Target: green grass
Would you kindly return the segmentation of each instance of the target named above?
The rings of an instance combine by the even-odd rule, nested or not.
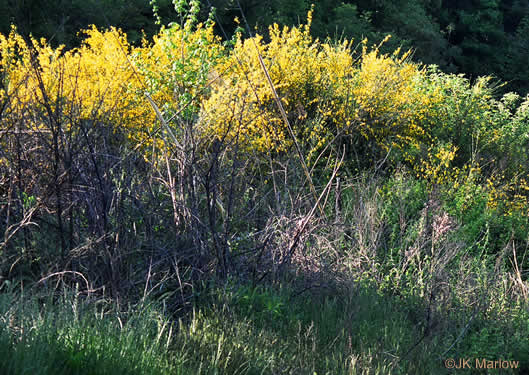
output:
[[[73,297],[63,297],[54,302],[49,299],[45,303],[35,298],[25,298],[8,293],[0,296],[1,325],[0,334],[0,368],[3,374],[30,374],[34,375],[47,374],[159,374],[174,373],[176,368],[169,357],[167,348],[170,343],[169,325],[167,320],[153,309],[146,306],[119,314],[115,308],[102,301],[98,304],[83,302]]]
[[[461,358],[513,359],[520,361],[521,373],[529,368],[529,315],[523,311],[508,318],[496,319],[476,316],[472,319],[462,311],[452,316],[435,315],[439,322],[424,335],[426,311],[418,300],[387,295],[365,286],[352,290],[318,295],[309,291],[299,294],[286,287],[253,287],[229,283],[221,287],[213,288],[196,302],[196,306],[186,315],[171,322],[169,314],[146,303],[124,309],[105,301],[83,301],[70,295],[45,303],[35,297],[21,297],[13,293],[3,293],[0,298],[1,329],[0,338],[0,366],[3,374],[295,374],[436,374],[450,373],[444,367],[443,358]]]

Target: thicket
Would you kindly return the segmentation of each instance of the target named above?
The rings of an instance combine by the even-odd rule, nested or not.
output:
[[[87,29],[81,46],[71,50],[50,47],[47,41],[22,38],[14,28],[9,35],[0,35],[0,102],[1,108],[0,153],[1,283],[33,284],[35,288],[76,285],[81,296],[109,296],[119,301],[157,300],[176,315],[185,313],[215,280],[235,280],[257,286],[287,281],[302,293],[318,290],[349,292],[352,284],[415,303],[411,320],[417,323],[417,341],[391,351],[396,358],[376,362],[394,370],[420,345],[452,327],[458,328],[435,345],[445,353],[519,356],[523,367],[529,365],[520,348],[527,348],[528,252],[528,168],[529,100],[512,93],[499,96],[489,77],[475,81],[412,62],[408,52],[383,53],[381,44],[313,39],[310,33],[312,11],[306,25],[291,28],[272,25],[266,38],[259,35],[243,40],[239,34],[226,43],[215,34],[213,18],[203,24],[197,23],[198,2],[183,3],[180,22],[164,28],[151,40],[134,47],[120,30]],[[237,303],[263,304],[274,317],[282,314],[280,300],[245,289]],[[489,322],[496,329],[486,335],[499,343],[491,349],[477,321]],[[337,360],[346,372],[354,368],[351,357]],[[497,330],[499,322],[511,328]]]

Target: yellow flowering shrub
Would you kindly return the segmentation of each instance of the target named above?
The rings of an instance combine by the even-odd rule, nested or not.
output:
[[[393,55],[380,55],[377,48],[368,53],[364,43],[360,69],[356,77],[353,92],[353,96],[356,103],[355,115],[361,133],[365,138],[374,140],[381,147],[386,150],[394,148],[405,152],[405,157],[409,160],[413,159],[413,149],[418,150],[424,142],[429,143],[431,139],[429,131],[431,126],[429,113],[442,99],[439,89],[425,84],[427,80],[426,71],[416,64],[409,61],[409,52],[399,57],[398,49]]]
[[[428,112],[443,101],[442,92],[436,85],[429,84],[426,70],[411,62],[407,53],[400,56],[399,50],[392,55],[381,55],[376,47],[369,51],[365,41],[360,56],[355,56],[355,51],[347,40],[339,44],[314,40],[310,35],[310,12],[308,25],[290,28],[274,25],[269,28],[269,42],[259,35],[243,41],[239,39],[229,57],[215,68],[222,73],[222,83],[216,86],[211,95],[204,100],[202,114],[205,119],[205,131],[224,139],[239,139],[250,149],[283,151],[289,148],[293,142],[274,100],[274,96],[260,62],[261,57],[284,107],[297,140],[303,145],[308,158],[315,151],[320,150],[338,134],[359,134],[382,150],[397,149],[410,161],[414,160],[423,145],[429,146],[432,142],[429,130],[433,125]]]
[[[311,154],[323,148],[338,135],[359,134],[382,150],[397,149],[410,162],[422,166],[420,151],[430,149],[435,142],[431,130],[442,116],[431,114],[440,113],[445,94],[420,66],[409,61],[408,54],[381,55],[376,47],[369,52],[365,42],[360,55],[356,57],[350,41],[334,44],[313,39],[310,35],[310,12],[308,25],[290,28],[274,25],[270,27],[269,43],[260,35],[244,40],[238,38],[229,54],[213,31],[213,24],[195,25],[191,22],[162,29],[151,44],[145,40],[141,47],[130,47],[124,34],[114,29],[103,32],[93,28],[85,32],[87,38],[80,47],[71,51],[54,50],[43,41],[32,41],[39,64],[38,71],[31,64],[31,51],[14,31],[9,38],[2,37],[3,49],[17,49],[23,52],[3,53],[2,69],[8,71],[10,90],[18,90],[13,97],[20,102],[42,102],[39,84],[40,78],[51,103],[60,103],[60,97],[76,102],[68,108],[83,118],[95,118],[105,113],[109,121],[125,131],[134,143],[163,145],[163,135],[152,136],[159,127],[154,112],[142,94],[147,90],[166,118],[177,119],[170,124],[178,136],[183,120],[197,123],[196,131],[205,138],[237,139],[248,149],[263,151],[286,151],[293,141],[277,107],[273,93],[259,59],[261,57],[286,112],[296,138],[309,160]]]
[[[62,104],[60,111],[65,120],[64,125],[68,128],[72,123],[66,119],[95,119],[104,118],[107,123],[125,132],[133,142],[149,146],[161,134],[153,134],[158,127],[155,113],[144,96],[145,91],[149,92],[168,117],[183,107],[190,113],[197,113],[201,99],[196,95],[207,93],[204,89],[211,65],[223,51],[218,37],[213,35],[213,24],[206,27],[199,25],[192,30],[176,26],[161,30],[152,43],[144,42],[142,47],[130,47],[125,34],[114,28],[103,32],[93,27],[83,32],[86,38],[80,47],[69,51],[64,51],[62,47],[53,50],[44,40],[30,40],[31,46],[27,45],[23,38],[13,30],[9,36],[0,35],[0,75],[2,82],[0,89],[0,101],[9,98],[9,110],[15,112],[23,109],[43,110],[42,103],[47,102],[54,107]],[[42,124],[36,123],[27,126],[38,127]]]
[[[63,116],[60,120],[67,131],[76,119],[96,119],[104,117],[107,121],[128,128],[136,128],[143,125],[138,123],[143,113],[135,96],[131,94],[130,87],[136,84],[133,70],[128,60],[128,54],[131,48],[128,44],[124,34],[114,28],[102,33],[94,27],[84,32],[87,37],[79,48],[64,52],[62,47],[53,50],[44,40],[30,40],[31,47],[13,30],[8,38],[0,36],[1,47],[3,52],[1,66],[4,82],[4,95],[9,98],[10,110],[45,111],[44,105],[49,105],[52,110]],[[37,129],[44,125],[37,122],[26,125]],[[28,118],[39,118],[30,115]]]
[[[270,40],[267,44],[260,35],[244,40],[238,39],[229,58],[217,65],[216,70],[222,77],[222,84],[216,85],[210,97],[204,100],[202,114],[206,121],[205,131],[222,138],[236,138],[248,147],[259,151],[270,150],[280,151],[286,149],[293,143],[275,102],[273,93],[259,60],[260,54],[288,117],[297,139],[311,148],[321,147],[332,135],[334,129],[348,124],[348,81],[355,70],[349,42],[345,42],[335,46],[312,39],[309,32],[310,18],[309,12],[309,25],[297,27],[280,29],[277,24],[270,27]]]
[[[23,63],[21,57],[26,49],[26,44],[22,37],[15,32],[17,31],[13,28],[7,37],[0,33],[0,99],[2,103],[14,88],[14,86],[9,84],[10,76],[15,69]]]

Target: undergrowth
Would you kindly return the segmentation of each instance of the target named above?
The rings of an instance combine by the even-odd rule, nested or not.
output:
[[[160,305],[145,303],[124,308],[108,300],[79,298],[70,292],[59,295],[55,300],[11,292],[3,293],[0,303],[0,316],[3,322],[0,337],[0,365],[4,374],[324,374],[374,374],[449,373],[444,364],[446,358],[516,359],[519,367],[511,373],[522,373],[529,368],[528,349],[529,326],[527,313],[507,318],[482,314],[441,314],[443,328],[434,327],[432,332],[426,332],[419,313],[426,308],[420,299],[383,294],[368,284],[358,284],[346,290],[320,293],[310,290],[299,292],[288,286],[257,287],[232,281],[211,290],[197,299],[191,313],[174,321]]]

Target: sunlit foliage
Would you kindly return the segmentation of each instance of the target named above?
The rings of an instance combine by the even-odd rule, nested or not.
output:
[[[85,31],[86,38],[80,48],[66,51],[62,48],[52,49],[44,39],[39,41],[32,39],[26,42],[13,30],[8,38],[1,36],[2,50],[2,69],[4,77],[4,94],[9,100],[8,109],[12,111],[12,116],[21,116],[28,111],[34,111],[34,116],[29,116],[30,121],[26,121],[26,127],[35,130],[40,129],[42,125],[38,118],[38,111],[62,117],[55,120],[69,129],[79,120],[104,116],[114,124],[108,126],[122,127],[128,129],[143,127],[150,113],[140,106],[131,88],[138,85],[128,56],[131,50],[123,33],[115,29],[100,31],[94,28]]]
[[[247,146],[261,151],[266,150],[284,151],[293,143],[274,100],[273,93],[259,59],[261,57],[297,137],[305,143],[317,148],[322,146],[336,130],[349,125],[350,116],[347,104],[350,99],[349,80],[356,69],[353,63],[350,45],[347,41],[337,45],[333,45],[313,40],[309,32],[309,26],[282,29],[276,24],[270,27],[270,42],[265,42],[263,36],[257,35],[252,38],[244,40],[238,39],[228,60],[216,67],[217,74],[222,74],[222,80],[215,88],[210,98],[203,102],[203,106],[209,130],[221,137],[240,137]]]

